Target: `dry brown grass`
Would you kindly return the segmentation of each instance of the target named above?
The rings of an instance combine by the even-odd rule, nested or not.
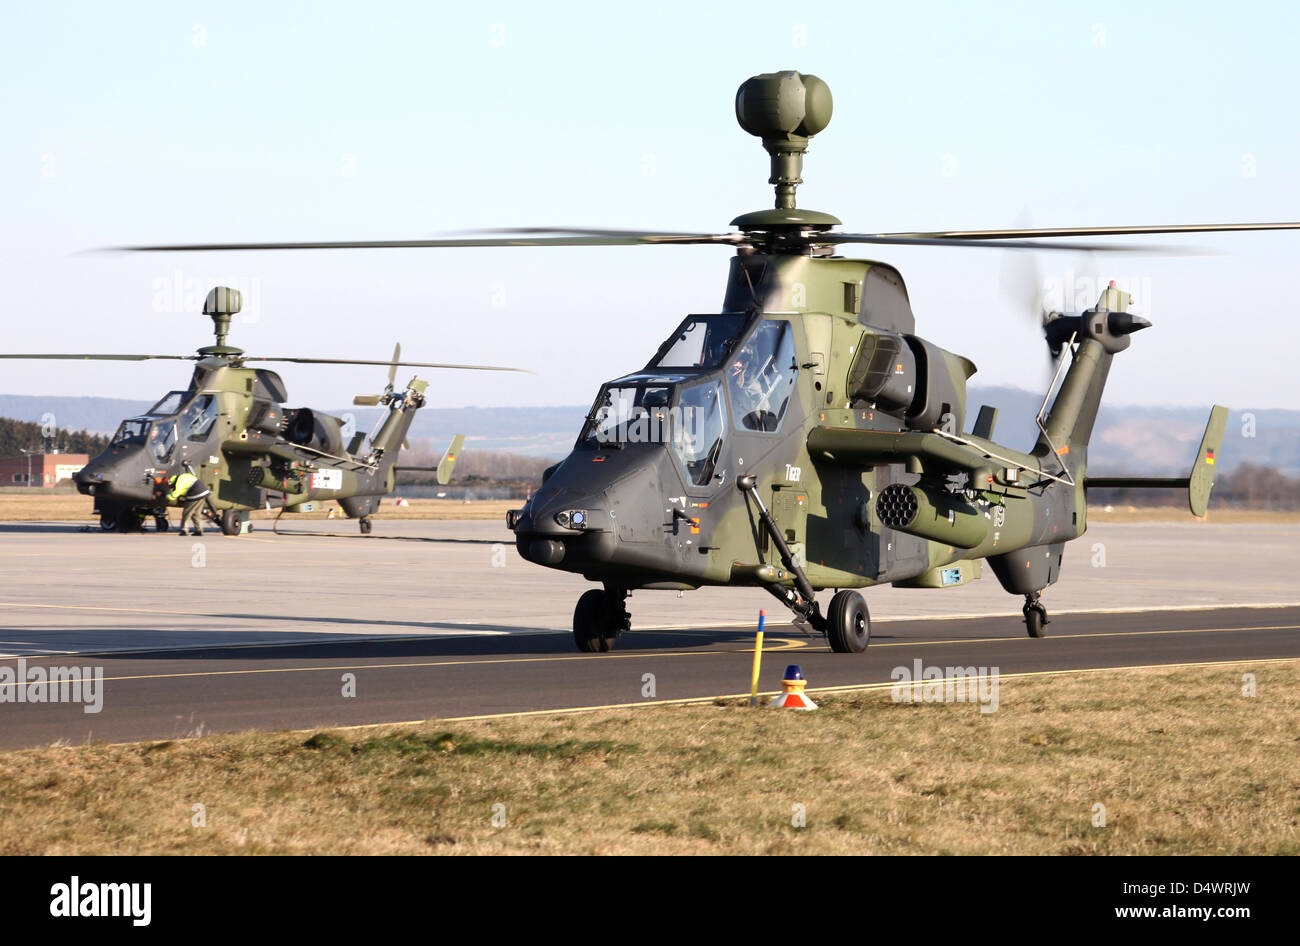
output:
[[[0,521],[98,521],[93,515],[93,499],[77,494],[59,494],[41,495],[0,493]],[[416,519],[461,520],[481,519],[504,520],[507,509],[518,508],[524,500],[491,500],[464,502],[457,500],[416,498],[408,500],[410,506],[396,507],[388,497],[375,517],[381,519]],[[329,503],[319,512],[286,514],[282,522],[306,519],[328,519],[328,507],[334,507],[337,515],[342,516],[335,503]],[[274,518],[275,512],[256,511],[252,518],[259,520]],[[179,510],[173,508],[171,517],[174,523],[179,519]]]
[[[825,696],[820,712],[803,713],[707,704],[300,734],[240,734],[154,744],[52,748],[0,753],[0,854],[210,853],[414,853],[751,854],[755,853],[1300,854],[1300,775],[1296,723],[1300,715],[1300,660],[1199,668],[1116,671],[1087,675],[1003,680],[999,711],[983,716],[973,704],[894,704],[887,691]],[[1241,695],[1243,671],[1258,676],[1258,696]],[[206,828],[190,825],[196,803],[206,806]],[[1107,825],[1093,827],[1093,805],[1106,805]],[[792,825],[794,805],[806,806],[806,828]],[[504,805],[505,827],[492,826],[493,805]]]

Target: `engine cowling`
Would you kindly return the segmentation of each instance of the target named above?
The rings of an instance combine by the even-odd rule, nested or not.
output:
[[[338,455],[343,453],[343,420],[308,408],[301,408],[295,410],[285,411],[284,436],[289,442],[314,449],[329,454]]]
[[[970,359],[947,351],[917,336],[875,331],[865,335],[850,367],[848,381],[851,402],[856,406],[871,404],[881,411],[901,418],[907,427],[919,430],[930,430],[940,427],[955,433],[964,429],[966,381],[976,370]]]

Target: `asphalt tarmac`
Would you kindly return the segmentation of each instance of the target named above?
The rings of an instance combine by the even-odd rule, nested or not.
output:
[[[291,730],[690,701],[746,696],[753,658],[753,629],[703,628],[696,630],[633,632],[611,654],[579,654],[565,633],[382,640],[365,639],[291,646],[280,645],[0,660],[18,678],[34,680],[53,665],[76,671],[75,679],[89,681],[103,674],[92,695],[99,712],[85,712],[89,703],[1,703],[0,748],[183,738],[215,732],[251,729]],[[810,639],[788,625],[772,625],[766,634],[759,690],[774,694],[787,664],[800,664],[812,694],[892,683],[897,668],[961,667],[1008,676],[1183,664],[1220,665],[1223,687],[1240,688],[1243,672],[1257,672],[1259,686],[1268,686],[1265,666],[1252,671],[1253,661],[1300,657],[1300,607],[1060,615],[1051,621],[1046,639],[1027,639],[1019,622],[997,617],[877,624],[869,650],[860,655],[832,654],[820,638]]]
[[[254,728],[294,730],[738,697],[748,693],[757,609],[770,612],[760,690],[774,693],[787,663],[801,664],[813,692],[888,684],[899,666],[984,668],[1008,675],[1195,663],[1222,665],[1224,686],[1238,687],[1249,661],[1300,657],[1300,605],[1294,602],[1300,529],[1284,526],[1097,526],[1068,549],[1063,579],[1044,596],[1053,612],[1046,639],[1025,638],[1018,603],[991,579],[944,591],[867,589],[874,620],[872,644],[864,655],[839,655],[787,624],[767,594],[749,589],[708,589],[684,595],[643,592],[631,598],[634,629],[611,654],[578,654],[566,629],[573,604],[586,582],[521,562],[494,522],[380,522],[371,538],[340,531],[353,523],[319,522],[295,526],[296,535],[176,540],[175,534],[119,536],[80,532],[73,524],[0,524],[0,623],[0,680],[35,680],[55,666],[83,685],[80,702],[17,702],[14,683],[0,703],[0,748],[167,739]]]

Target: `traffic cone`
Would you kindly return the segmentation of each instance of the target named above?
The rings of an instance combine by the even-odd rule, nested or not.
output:
[[[327,519],[335,519],[335,510],[331,507],[328,512]]]
[[[783,693],[769,703],[769,707],[787,708],[807,710],[814,710],[819,707],[807,696],[803,692],[807,682],[804,678],[801,669],[798,665],[788,665],[782,680]]]

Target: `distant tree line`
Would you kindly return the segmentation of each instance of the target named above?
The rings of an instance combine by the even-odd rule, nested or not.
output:
[[[0,458],[19,457],[21,449],[36,452],[53,452],[95,455],[107,448],[109,438],[84,431],[71,431],[59,428],[49,438],[42,436],[42,427],[39,423],[0,418]]]

